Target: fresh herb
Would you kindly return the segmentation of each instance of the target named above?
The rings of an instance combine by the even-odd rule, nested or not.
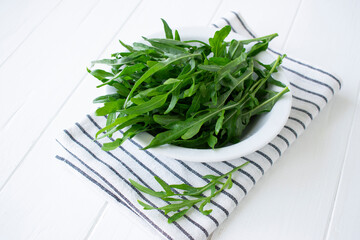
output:
[[[228,25],[215,33],[213,37],[206,43],[197,39],[182,41],[178,31],[174,32],[162,18],[166,38],[144,38],[145,42],[136,42],[131,46],[119,41],[127,51],[112,54],[112,58],[93,61],[93,64],[101,64],[109,66],[107,70],[101,69],[87,71],[102,82],[98,87],[108,85],[116,89],[116,93],[95,98],[94,103],[102,103],[103,107],[96,109],[96,116],[107,116],[106,126],[97,132],[96,139],[110,137],[119,130],[127,128],[122,137],[103,145],[104,151],[110,151],[120,146],[123,142],[141,132],[148,132],[155,137],[145,149],[170,144],[194,148],[217,148],[240,141],[244,130],[254,116],[270,111],[278,99],[288,91],[288,87],[273,78],[272,74],[276,72],[285,56],[280,56],[270,64],[260,62],[256,57],[261,52],[266,51],[269,43],[277,34],[246,40],[238,40],[224,41],[232,29]],[[169,204],[162,207],[155,208],[141,201],[137,201],[147,210],[155,209],[162,210],[167,214],[173,213],[167,221],[170,223],[182,217],[194,206],[198,204],[200,212],[206,215],[211,213],[212,209],[204,210],[205,206],[216,196],[223,191],[232,187],[232,175],[248,163],[245,163],[220,176],[208,175],[203,177],[208,183],[201,187],[195,187],[185,184],[170,185],[156,175],[155,179],[165,191],[154,191],[130,179],[131,184],[140,191],[162,199]],[[279,93],[270,89],[271,84],[283,88]]]
[[[98,69],[87,71],[102,82],[98,87],[109,85],[116,89],[117,93],[98,97],[93,101],[104,105],[95,111],[98,116],[109,115],[106,127],[97,132],[96,139],[111,137],[113,133],[128,126],[124,135],[114,141],[103,145],[103,149],[107,151],[117,148],[127,139],[132,137],[141,132],[148,132],[154,136],[153,141],[143,149],[155,147],[165,144],[172,144],[185,147],[200,148],[217,148],[239,142],[245,128],[254,116],[264,112],[270,111],[277,100],[288,91],[287,87],[272,77],[272,73],[276,72],[284,56],[280,56],[271,64],[260,63],[256,58],[257,54],[267,49],[269,43],[277,34],[270,35],[254,39],[225,41],[231,30],[231,26],[226,26],[215,33],[208,43],[198,40],[181,41],[178,30],[174,33],[165,20],[162,20],[166,38],[144,38],[145,43],[136,42],[131,46],[119,41],[127,51],[112,54],[112,58],[93,61],[93,64],[103,64],[108,66],[108,70]],[[276,92],[269,89],[270,84],[283,87],[282,91]]]
[[[202,214],[207,215],[211,213],[212,209],[204,210],[205,206],[216,196],[224,190],[231,188],[233,184],[232,179],[232,174],[249,163],[247,162],[237,167],[236,167],[227,173],[220,176],[210,175],[203,176],[203,178],[210,180],[207,184],[201,187],[193,187],[186,184],[169,185],[159,177],[155,176],[155,180],[160,184],[164,191],[155,191],[145,187],[130,179],[131,184],[139,190],[152,196],[161,198],[163,200],[169,202],[169,204],[159,208],[155,208],[139,200],[138,201],[140,205],[144,207],[145,210],[155,210],[153,209],[163,210],[166,215],[172,212],[177,212],[168,218],[168,222],[171,223],[182,217],[184,215],[196,204],[200,204],[199,210]],[[208,196],[203,194],[209,192]],[[183,193],[179,193],[180,190]]]

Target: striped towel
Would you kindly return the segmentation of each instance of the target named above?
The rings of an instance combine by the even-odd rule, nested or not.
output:
[[[97,131],[105,126],[106,121],[105,117],[96,117],[90,115],[67,130],[57,139],[61,150],[56,157],[96,186],[107,197],[114,200],[123,205],[153,227],[165,239],[207,239],[210,235],[229,215],[255,184],[282,154],[301,134],[320,111],[341,87],[341,81],[332,74],[313,66],[288,57],[283,62],[283,68],[287,72],[293,97],[293,103],[290,117],[281,132],[270,142],[264,147],[251,154],[236,160],[213,163],[205,163],[185,162],[161,156],[155,156],[148,151],[138,150],[141,146],[134,140],[127,141],[119,148],[111,152],[101,151],[101,142],[94,141],[94,136]],[[178,184],[183,183],[195,186],[202,186],[208,182],[203,176],[208,174],[221,175],[247,161],[250,163],[233,175],[233,187],[217,196],[208,206],[213,210],[211,214],[206,216],[200,213],[198,208],[191,209],[186,216],[171,224],[166,223],[168,218],[162,211],[153,210],[145,211],[137,202],[138,198],[150,205],[158,207],[166,205],[166,202],[140,192],[132,187],[127,179],[132,179],[149,188],[160,191],[160,187],[153,177],[158,176],[170,184]],[[218,28],[227,24],[231,26],[233,31],[250,38],[255,36],[238,13],[233,12],[213,25]],[[120,137],[122,133],[118,132],[114,138]],[[280,54],[273,50],[269,50],[276,55]]]

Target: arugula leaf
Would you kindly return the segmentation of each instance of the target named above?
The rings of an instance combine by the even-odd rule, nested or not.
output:
[[[172,31],[167,22],[163,19],[160,20],[163,22],[164,32],[165,30],[165,35],[167,39],[173,39],[173,36]]]
[[[216,31],[214,37],[209,39],[210,47],[211,45],[211,50],[214,54],[214,57],[222,57],[225,55],[226,47],[227,44],[224,41],[225,39],[229,34],[231,30],[231,27],[227,25],[220,30]]]

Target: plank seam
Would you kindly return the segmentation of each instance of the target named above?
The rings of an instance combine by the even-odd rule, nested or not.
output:
[[[53,117],[50,118],[49,122],[45,125],[44,129],[40,132],[40,134],[35,140],[32,144],[29,149],[21,159],[10,174],[9,175],[2,186],[0,186],[0,194],[17,170],[22,164],[28,155],[37,143],[44,133],[49,127],[63,108],[67,103],[71,97],[79,87],[84,80],[88,75],[88,73],[87,73],[83,75],[83,76],[73,89],[65,100],[58,109]],[[116,32],[109,42],[104,48],[101,52],[98,57],[99,57],[104,54],[104,53],[108,47],[128,21],[139,6],[142,2],[144,0],[140,0],[139,2],[130,13],[126,20],[124,22]]]

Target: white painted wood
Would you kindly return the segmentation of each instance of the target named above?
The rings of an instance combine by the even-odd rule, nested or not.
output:
[[[359,173],[360,167],[360,162],[358,161],[360,153],[360,150],[358,146],[360,146],[360,127],[359,123],[360,119],[360,98],[358,98],[355,116],[352,123],[351,134],[348,141],[348,146],[340,182],[339,183],[339,190],[337,194],[330,222],[329,229],[326,236],[328,240],[335,240],[342,239],[347,240],[359,238],[360,234],[359,224],[360,208],[359,200],[360,198],[360,190],[358,186],[360,179]]]
[[[52,12],[56,8],[60,2],[60,0],[6,0],[0,2],[0,67],[9,56],[23,43],[24,43],[32,33]]]
[[[155,240],[159,239],[159,235],[152,229],[148,226],[144,224],[140,218],[129,211],[125,209],[118,204],[113,204],[111,201],[106,209],[102,217],[99,221],[94,229],[89,236],[88,240],[96,240],[101,239],[114,240],[123,239],[121,240],[132,239],[140,239]]]
[[[122,24],[137,5],[138,1],[133,1],[125,5],[119,1],[104,1],[102,5],[95,1],[63,1],[52,14],[7,61],[0,69],[0,84],[4,85],[0,89],[0,102],[6,103],[11,99],[11,104],[2,104],[2,127],[0,131],[0,150],[3,154],[0,164],[0,187],[6,180],[31,148],[49,123],[56,115],[63,104],[82,79],[87,75],[86,68],[91,60],[97,58],[112,39]],[[108,23],[115,21],[119,22],[115,28]],[[21,147],[19,147],[19,139],[11,136],[21,136]],[[108,14],[106,18],[99,18],[104,12]],[[23,66],[22,71],[18,71],[18,66]],[[82,108],[74,110],[81,113]],[[10,78],[13,81],[5,81]]]
[[[286,41],[294,19],[297,13],[301,0],[286,1],[280,0],[269,1],[259,0],[252,1],[240,0],[236,1],[232,0],[224,0],[219,7],[217,13],[213,16],[212,22],[219,20],[231,11],[240,12],[248,25],[258,36],[269,35],[267,34],[279,33],[278,37],[271,41],[271,48],[281,49]]]
[[[303,1],[284,48],[285,52],[290,56],[295,56],[321,66],[341,76],[344,81],[343,88],[335,98],[313,122],[305,132],[258,184],[236,210],[234,214],[215,234],[214,239],[233,239],[235,229],[241,228],[241,236],[246,239],[324,239],[328,228],[346,150],[348,144],[356,150],[356,141],[348,140],[351,128],[354,112],[356,108],[356,97],[359,92],[359,83],[354,77],[353,71],[360,63],[357,53],[360,49],[355,40],[359,38],[359,33],[353,30],[360,27],[360,19],[355,13],[359,11],[359,4],[355,1]],[[345,239],[346,232],[350,232],[352,237],[346,239],[356,239],[359,221],[354,220],[359,217],[359,212],[353,212],[349,209],[359,209],[359,200],[358,195],[354,193],[354,199],[348,206],[348,216],[338,222],[344,225],[340,235],[332,235],[337,231],[336,220],[332,222],[328,239]],[[340,212],[350,192],[345,190],[338,197],[339,206],[337,214],[334,214],[333,219],[339,219]],[[348,161],[354,172],[359,171],[358,165],[353,165],[357,161],[355,155],[350,155],[346,158],[345,167]],[[344,180],[344,188],[350,187],[349,180]],[[353,59],[345,63],[343,59]],[[342,173],[351,178],[355,176]],[[339,17],[334,18],[334,14]]]
[[[44,136],[34,148],[22,166],[17,170],[12,179],[2,190],[0,194],[0,238],[9,240],[32,239],[83,239],[87,234],[96,220],[98,213],[104,205],[104,201],[100,195],[83,182],[83,179],[72,172],[62,163],[54,160],[54,151],[44,151],[44,148],[51,148],[50,144],[53,142],[53,132],[49,131]]]
[[[57,6],[55,1],[31,0],[27,1],[0,2],[0,49],[0,59],[7,59],[0,68],[0,187],[0,239],[158,239],[156,235],[125,208],[112,202],[106,203],[97,189],[54,158],[55,151],[50,148],[58,131],[72,124],[96,108],[90,102],[100,91],[94,87],[98,82],[86,73],[85,68],[90,60],[107,55],[119,47],[117,39],[121,39],[129,43],[162,27],[159,18],[165,18],[173,28],[197,25],[207,25],[231,10],[240,11],[254,31],[261,35],[277,31],[281,35],[273,44],[278,48],[283,48],[288,54],[325,67],[341,76],[344,81],[343,89],[240,204],[232,215],[214,234],[213,239],[327,239],[331,240],[359,238],[360,194],[357,187],[359,167],[357,159],[359,140],[359,83],[353,70],[360,66],[359,49],[356,42],[359,37],[360,18],[358,14],[360,5],[356,0],[337,1],[289,1],[280,0],[272,1],[259,0],[255,2],[230,0],[216,1],[151,1],[113,1],[107,0],[75,1],[63,0]],[[19,17],[13,12],[18,9]]]

